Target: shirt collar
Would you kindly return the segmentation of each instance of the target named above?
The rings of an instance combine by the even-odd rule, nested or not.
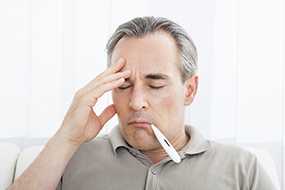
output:
[[[121,132],[119,127],[118,125],[114,127],[109,134],[109,138],[111,142],[113,149],[114,153],[117,153],[117,149],[121,147],[129,149],[131,148],[125,140],[121,134]]]
[[[196,128],[189,125],[186,125],[185,128],[187,134],[190,135],[191,138],[189,142],[184,147],[180,152],[190,155],[198,154],[202,153],[206,151],[210,148],[210,141],[204,138],[204,137]]]
[[[185,128],[186,132],[191,138],[189,142],[179,152],[180,153],[191,155],[202,153],[208,150],[210,146],[210,142],[204,138],[200,132],[195,128],[189,125],[186,125]],[[117,126],[119,125],[115,126],[109,134],[109,136],[113,149],[114,153],[117,153],[117,149],[121,147],[125,148],[129,149],[127,150],[133,149],[125,140],[121,134],[121,132],[119,126]]]

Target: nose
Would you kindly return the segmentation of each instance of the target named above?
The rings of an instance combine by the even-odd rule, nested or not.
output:
[[[148,104],[146,100],[145,94],[142,88],[138,87],[139,86],[134,86],[131,96],[131,98],[129,104],[129,105],[133,110],[138,111],[145,109],[149,108],[148,107]]]

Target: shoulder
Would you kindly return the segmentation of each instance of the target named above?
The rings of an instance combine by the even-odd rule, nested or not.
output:
[[[240,158],[255,157],[255,155],[250,151],[240,146],[234,144],[230,144],[222,143],[214,141],[209,141],[211,145],[211,149],[210,151],[215,154],[223,154],[223,156],[236,157]],[[224,155],[225,154],[227,155]]]
[[[248,150],[244,148],[237,145],[231,144],[225,144],[213,141],[210,141],[210,148],[207,152],[208,156],[215,161],[219,162],[224,164],[222,165],[226,165],[241,169],[245,172],[257,162],[257,158],[255,154]]]
[[[219,160],[222,168],[226,171],[230,171],[232,175],[234,175],[235,179],[243,179],[243,185],[249,187],[253,187],[249,189],[256,189],[260,190],[267,189],[275,189],[279,185],[277,180],[273,183],[274,178],[267,171],[260,161],[262,156],[267,156],[260,150],[251,149],[247,148],[248,149],[235,145],[224,144],[211,141],[212,148],[209,152],[214,155],[213,158],[216,157],[218,158],[213,160]],[[277,175],[276,178],[277,179]]]

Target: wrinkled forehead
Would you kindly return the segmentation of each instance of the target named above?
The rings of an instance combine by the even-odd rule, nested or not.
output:
[[[122,70],[129,69],[133,72],[141,72],[142,74],[155,73],[164,73],[170,75],[175,75],[178,70],[178,65],[180,60],[178,50],[175,43],[174,39],[168,34],[164,32],[158,32],[151,34],[149,34],[141,38],[123,38],[119,41],[114,49],[111,60],[111,64],[114,64],[119,58],[123,57],[127,62],[125,68]]]

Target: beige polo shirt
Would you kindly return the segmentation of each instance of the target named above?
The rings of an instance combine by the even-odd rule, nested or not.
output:
[[[186,126],[186,132],[191,135],[191,139],[188,143],[179,153],[183,160],[178,164],[175,163],[168,157],[156,164],[152,164],[150,160],[141,152],[129,146],[121,135],[118,126],[112,130],[110,134],[103,137],[99,137],[92,141],[82,145],[69,162],[57,189],[66,190],[275,190],[274,186],[254,155],[236,146],[219,144],[215,142],[206,140],[194,127]]]

